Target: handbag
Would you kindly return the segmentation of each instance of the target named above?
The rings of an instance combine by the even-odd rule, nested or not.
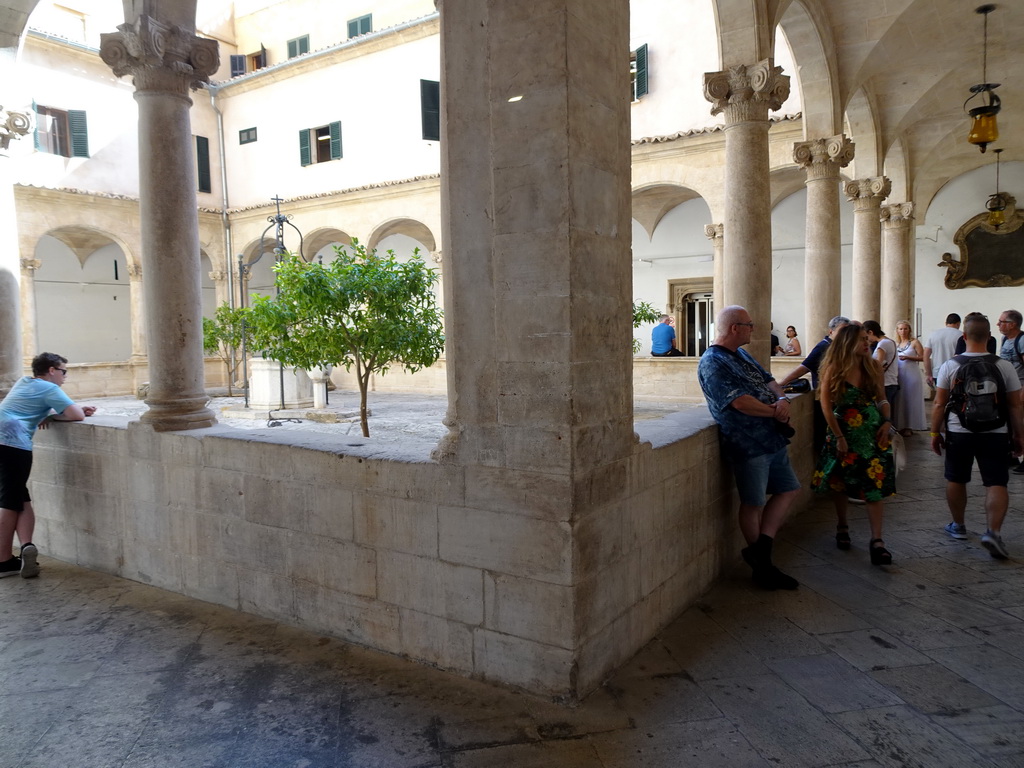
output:
[[[907,458],[907,450],[903,436],[896,432],[891,435],[891,443],[893,454],[894,466],[897,474],[901,471],[905,469]]]

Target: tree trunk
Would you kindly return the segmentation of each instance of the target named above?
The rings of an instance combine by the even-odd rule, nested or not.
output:
[[[357,377],[360,389],[360,420],[363,437],[370,437],[369,433],[367,411],[367,399],[368,383],[370,375],[370,371],[366,371],[365,375],[357,368]]]

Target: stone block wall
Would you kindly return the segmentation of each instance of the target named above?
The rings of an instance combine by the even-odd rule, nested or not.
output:
[[[183,433],[157,433],[139,423],[101,417],[57,427],[37,435],[32,489],[38,517],[37,539],[43,554],[330,635],[466,675],[549,695],[584,696],[710,586],[739,550],[731,479],[719,463],[716,431],[705,411],[696,410],[668,436],[662,431],[637,443],[631,456],[589,482],[595,502],[587,513],[572,518],[546,501],[558,476],[434,463],[427,455],[382,456],[363,441],[297,433],[239,432],[223,426]],[[799,429],[810,440],[810,398],[799,398],[795,408]],[[796,459],[801,476],[809,478],[809,460]],[[794,454],[810,449],[798,442]]]

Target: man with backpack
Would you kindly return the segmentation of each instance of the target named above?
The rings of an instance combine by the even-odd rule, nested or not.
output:
[[[997,323],[1002,333],[999,356],[1013,365],[1019,380],[1024,388],[1024,335],[1021,331],[1022,314],[1016,310],[1007,310],[1001,314]],[[1010,463],[1016,465],[1012,471],[1016,474],[1024,474],[1024,463],[1019,463],[1015,460]],[[1024,389],[1022,389],[1022,398],[1024,398]]]
[[[974,316],[965,321],[966,352],[947,361],[938,371],[931,430],[932,450],[939,455],[945,450],[946,497],[952,520],[944,529],[954,539],[966,539],[965,513],[967,500],[966,484],[971,480],[972,467],[976,460],[986,493],[987,530],[980,541],[994,558],[1006,560],[1009,556],[1001,537],[1001,527],[1008,508],[1008,470],[1006,456],[1011,443],[1017,456],[1024,450],[1024,411],[1020,394],[1021,384],[1011,363],[987,352],[986,345],[991,334],[990,323],[984,316]]]

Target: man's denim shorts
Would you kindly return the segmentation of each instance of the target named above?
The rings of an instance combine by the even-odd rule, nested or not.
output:
[[[798,490],[800,484],[790,464],[787,449],[783,448],[774,454],[767,454],[740,461],[734,462],[733,467],[738,494],[743,505],[762,507],[767,503],[768,495]]]

